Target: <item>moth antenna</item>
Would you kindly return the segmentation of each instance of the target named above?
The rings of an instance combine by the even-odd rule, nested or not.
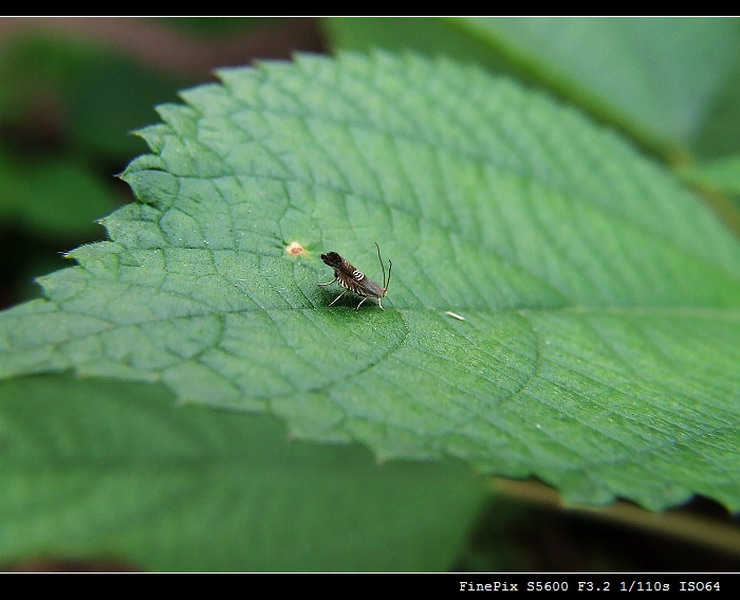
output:
[[[383,287],[385,288],[387,287],[386,280],[386,276],[383,262],[381,256],[381,254],[379,246],[377,242],[375,242],[376,247],[379,261],[380,262],[383,275]]]
[[[386,294],[389,284],[391,275],[392,267],[392,263],[390,259],[389,258],[389,262],[388,279],[384,286],[386,290]]]

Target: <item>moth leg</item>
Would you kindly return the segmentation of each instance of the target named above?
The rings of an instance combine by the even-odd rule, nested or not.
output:
[[[357,304],[356,310],[359,310],[360,306],[369,298],[367,296],[363,298],[358,305]]]
[[[335,279],[329,282],[325,283],[317,283],[318,286],[328,286],[332,284],[338,280],[338,278],[335,278]]]
[[[336,297],[328,306],[331,306],[345,294],[347,290],[343,290],[341,294]]]
[[[378,299],[378,304],[381,310],[385,310],[384,309],[382,306],[382,302],[380,296]]]

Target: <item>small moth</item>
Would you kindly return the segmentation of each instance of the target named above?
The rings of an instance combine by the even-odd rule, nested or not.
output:
[[[357,310],[369,298],[377,298],[379,306],[383,310],[381,299],[386,296],[391,274],[392,264],[390,260],[387,281],[385,271],[378,244],[376,242],[378,257],[383,273],[383,282],[382,286],[369,278],[361,271],[357,269],[339,254],[335,252],[330,252],[326,254],[321,254],[321,258],[324,263],[334,269],[334,279],[329,282],[316,284],[320,286],[327,286],[337,282],[346,289],[329,304],[330,307],[348,291],[352,291],[363,298],[357,306]]]

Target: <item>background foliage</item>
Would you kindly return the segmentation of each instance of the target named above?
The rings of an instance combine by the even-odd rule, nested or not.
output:
[[[530,509],[498,499],[493,513],[507,516],[492,527],[487,520],[478,521],[478,534],[459,532],[471,530],[480,490],[462,465],[408,465],[394,475],[395,465],[358,477],[366,488],[349,477],[368,467],[360,449],[322,447],[310,465],[314,450],[301,443],[301,451],[279,451],[285,434],[262,420],[203,412],[175,411],[165,391],[101,379],[86,383],[64,378],[23,379],[8,382],[3,406],[4,437],[14,442],[3,457],[3,471],[12,484],[3,499],[3,514],[19,514],[19,507],[25,507],[24,518],[15,518],[0,542],[5,557],[15,558],[47,557],[86,558],[116,557],[149,568],[211,569],[441,569],[456,568],[541,568],[518,534],[511,539],[511,528]],[[688,179],[712,191],[712,206],[732,227],[737,180],[732,154],[737,152],[736,118],[732,115],[734,81],[737,81],[737,24],[732,20],[393,20],[390,24],[371,20],[329,20],[321,24],[337,47],[347,44],[399,47],[413,39],[416,50],[475,61],[544,87],[622,131]],[[7,199],[8,238],[30,260],[39,238],[59,251],[53,237],[61,235],[61,248],[72,248],[73,220],[67,230],[62,218],[49,218],[51,209],[32,208],[33,200],[56,203],[58,213],[84,214],[84,207],[58,211],[60,195],[43,187],[44,172],[50,182],[69,181],[87,193],[70,193],[68,203],[77,198],[112,198],[124,192],[89,169],[97,160],[121,161],[121,167],[131,155],[130,147],[117,152],[114,137],[131,144],[130,136],[103,133],[128,121],[123,106],[119,111],[106,102],[132,96],[115,90],[139,89],[143,99],[152,93],[152,101],[131,102],[129,106],[148,107],[153,101],[167,100],[162,76],[150,76],[140,66],[124,67],[125,60],[100,70],[86,66],[90,51],[60,41],[12,40],[21,59],[8,60],[4,68],[17,71],[12,77],[21,82],[32,64],[45,77],[27,77],[28,83],[2,92],[8,146],[3,190]],[[725,343],[727,366],[702,367],[707,379],[695,374],[675,387],[684,392],[692,381],[710,403],[716,397],[706,381],[732,374],[732,330],[720,324],[707,336],[703,318],[687,328],[686,321],[664,320],[660,327],[661,347],[669,348],[662,364],[691,364],[707,344]],[[724,282],[720,271],[707,288],[706,266],[697,265],[688,280],[680,288],[678,306],[685,308],[688,292],[693,298],[688,305],[705,306],[708,299],[732,307],[736,283]],[[726,403],[722,416],[729,428],[720,446],[708,446],[706,453],[689,444],[686,449],[715,465],[720,476],[709,474],[707,482],[720,482],[723,469],[729,468],[710,457],[714,447],[727,450],[737,444],[731,417],[736,407],[737,387],[725,378],[721,399]],[[51,123],[52,134],[38,135],[45,156],[39,156],[25,132],[38,129],[24,126],[32,118],[34,100],[55,98],[54,107],[66,107],[69,114]],[[711,244],[698,252],[707,261],[732,266],[736,245],[714,225],[705,225],[714,233],[696,238],[699,243],[710,238]],[[734,534],[730,526],[718,526],[695,514],[690,529],[702,532],[694,537],[726,551]],[[677,486],[674,495],[661,493],[644,503],[658,507],[687,497],[682,478],[695,483],[696,466],[682,472],[676,467],[685,462],[665,459]],[[639,286],[630,289],[630,295],[647,285],[646,298],[656,291],[675,292],[680,279],[675,273],[692,273],[683,259],[667,277],[655,279],[657,270],[639,280]],[[289,418],[292,432],[317,438],[315,420],[322,411],[308,410],[298,416],[287,413],[278,401],[272,409]],[[408,271],[396,285],[394,306],[414,308],[410,292],[426,282]],[[334,431],[326,439],[357,439],[358,435],[383,455],[414,455],[409,445],[390,451],[387,441],[375,440],[355,428],[349,437]],[[341,534],[322,536],[327,530],[324,519],[336,504],[352,507],[337,517],[337,529],[351,538],[344,551],[332,556]],[[206,529],[219,550],[208,557],[178,552],[185,540],[202,540]],[[583,321],[577,314],[569,322],[548,318],[536,325],[551,329],[545,337],[574,330],[574,320]],[[297,514],[290,504],[298,496],[312,499],[291,528],[284,529],[284,514]],[[732,506],[738,496],[728,488],[712,484],[704,492]],[[633,370],[638,363],[656,368],[655,357],[648,354],[621,356]],[[397,555],[378,549],[397,545],[390,536],[403,532],[406,545]],[[578,46],[603,41],[589,65]],[[93,248],[77,250],[75,257],[90,266],[98,257]],[[454,284],[454,272],[445,274],[448,300],[466,285]],[[96,438],[116,440],[111,424],[130,424],[118,432],[120,443],[95,445]],[[155,523],[157,545],[144,551],[143,539]],[[71,127],[74,112],[90,106],[93,114]],[[603,77],[603,63],[620,75],[621,86]],[[666,191],[663,175],[649,170],[650,177],[659,180],[648,189]],[[185,122],[170,108],[161,114],[174,126]],[[663,80],[657,91],[643,87],[658,71]],[[12,264],[11,280],[23,280],[21,260]],[[125,221],[106,220],[111,231],[122,233]],[[694,340],[694,348],[684,355],[678,351],[683,340]],[[105,473],[106,486],[88,477],[93,470]],[[147,139],[156,146],[162,131],[148,130]],[[414,505],[403,488],[414,478]],[[27,464],[49,465],[31,477]],[[602,336],[624,329],[600,324]],[[681,236],[674,220],[664,223],[671,234]],[[633,234],[617,233],[624,250]],[[708,61],[717,67],[708,78],[702,65]],[[687,158],[716,159],[715,162],[688,164]],[[705,221],[705,211],[689,217],[694,224]],[[182,72],[173,78],[171,90],[182,86]],[[46,414],[45,426],[40,429],[33,415]],[[568,221],[556,215],[551,224],[563,227]],[[708,131],[724,132],[712,145]],[[607,182],[624,185],[624,173]],[[327,460],[335,477],[325,480]],[[266,447],[276,448],[274,456],[259,453]],[[143,163],[128,171],[130,182]],[[664,268],[670,253],[654,264]],[[154,119],[144,116],[128,128]],[[277,536],[266,546],[267,530]],[[248,456],[250,471],[239,471]],[[588,359],[593,367],[599,344]],[[151,394],[151,402],[141,403],[140,396]],[[231,535],[242,526],[240,542]],[[593,293],[604,294],[602,286],[592,286]],[[324,232],[324,241],[341,238]],[[581,288],[582,299],[589,297],[588,287]],[[616,341],[632,348],[635,340]],[[93,204],[85,218],[89,222],[95,209]],[[388,523],[406,523],[407,531]],[[511,565],[502,556],[518,556]],[[47,290],[54,290],[53,279],[47,279]],[[692,54],[681,52],[691,41]],[[644,53],[633,49],[648,47],[648,61]],[[157,423],[156,436],[146,431]],[[193,515],[220,515],[193,520]],[[103,206],[95,218],[110,212]],[[40,499],[29,508],[28,497]],[[600,568],[589,563],[574,568]],[[429,322],[416,324],[422,329],[429,329]],[[195,489],[209,489],[207,494],[196,494]],[[98,519],[84,519],[89,514],[100,514]],[[297,232],[306,225],[294,221]],[[567,149],[564,139],[555,145]],[[363,265],[372,259],[366,251]],[[565,338],[553,340],[559,348]],[[223,526],[214,532],[214,520]],[[582,497],[594,500],[593,491]],[[494,307],[503,297],[493,297]],[[650,411],[639,417],[650,420]],[[148,192],[140,186],[140,198]],[[325,559],[317,560],[317,548]],[[520,551],[511,555],[512,544]],[[151,496],[136,490],[149,489]]]

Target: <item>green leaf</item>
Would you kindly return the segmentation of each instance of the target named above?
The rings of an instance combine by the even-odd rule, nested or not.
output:
[[[3,492],[0,497],[0,562],[43,557],[74,559],[124,559],[132,567],[154,570],[216,571],[439,570],[450,568],[461,548],[483,493],[480,485],[459,465],[374,464],[367,452],[355,446],[321,446],[288,442],[276,420],[173,405],[171,393],[159,386],[95,380],[79,381],[61,376],[17,380],[0,384],[0,469]],[[50,402],[49,397],[64,398],[63,402]]]
[[[735,83],[740,75],[738,20],[722,18],[444,18],[370,18],[345,17],[324,19],[323,23],[336,47],[363,51],[379,47],[397,50],[412,49],[434,55],[444,54],[474,61],[498,71],[507,70],[543,85],[608,122],[616,124],[654,150],[665,153],[680,151],[702,139],[700,151],[712,154],[714,146],[736,152],[740,147],[737,125],[739,121],[740,89]],[[706,128],[717,129],[712,120],[718,104],[724,105],[721,133],[709,139],[703,133]]]
[[[360,441],[382,459],[458,457],[485,472],[511,477],[536,476],[559,489],[567,501],[599,504],[624,496],[650,509],[665,508],[700,492],[733,508],[740,507],[738,466],[740,249],[730,234],[677,180],[611,133],[593,125],[578,112],[477,69],[446,61],[376,54],[371,57],[343,54],[338,60],[312,57],[220,72],[222,82],[183,92],[184,104],[159,107],[163,122],[140,132],[154,153],[134,160],[124,175],[139,200],[105,219],[111,241],[82,247],[69,253],[80,265],[41,279],[46,297],[0,314],[0,376],[56,371],[165,383],[183,401],[280,415],[294,436],[317,441]],[[332,277],[318,255],[333,249],[379,280],[374,241],[395,264],[385,312],[348,296],[328,307],[337,292],[315,285]],[[307,251],[293,256],[285,250],[296,241]]]

